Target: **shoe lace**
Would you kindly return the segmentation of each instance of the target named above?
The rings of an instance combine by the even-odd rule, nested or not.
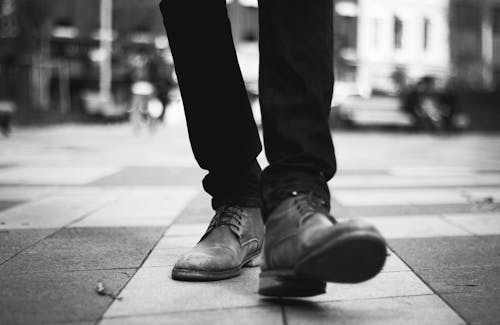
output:
[[[229,205],[225,205],[216,209],[216,214],[212,219],[207,230],[206,234],[216,227],[223,226],[228,226],[240,239],[242,232],[242,226],[243,210],[241,207]]]
[[[326,201],[321,197],[317,194],[313,192],[304,193],[296,192],[292,192],[292,194],[295,198],[294,203],[297,209],[302,216],[301,219],[301,223],[305,222],[316,213],[320,213],[328,217],[333,223],[337,222],[330,214],[328,205]]]

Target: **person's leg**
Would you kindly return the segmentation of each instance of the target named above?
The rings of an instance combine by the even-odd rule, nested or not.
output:
[[[378,273],[383,266],[386,256],[385,242],[375,228],[360,222],[350,222],[338,223],[330,214],[330,196],[327,184],[336,171],[335,155],[328,122],[333,88],[333,0],[260,0],[259,4],[260,22],[260,91],[266,153],[271,165],[264,170],[262,180],[263,214],[266,224],[262,270],[260,276],[259,293],[268,296],[309,296],[324,293],[326,282],[358,282],[369,279]]]
[[[286,195],[286,191],[290,189],[313,191],[329,202],[329,193],[326,182],[333,177],[336,170],[335,154],[328,124],[333,87],[333,21],[331,0],[306,1],[300,0],[263,0],[259,2],[260,8],[260,98],[262,111],[266,154],[271,165],[263,172],[262,185],[262,192],[265,203],[265,211],[269,212]]]
[[[203,180],[204,189],[212,196],[212,206],[217,211],[206,233],[194,249],[182,256],[174,267],[172,275],[176,280],[211,280],[237,276],[241,271],[241,267],[250,262],[260,251],[262,246],[263,224],[260,215],[260,191],[259,186],[261,170],[256,158],[261,150],[260,141],[236,55],[225,0],[191,2],[184,0],[163,0],[160,5],[171,49],[184,106],[192,149],[200,167],[208,171],[208,175]]]
[[[237,59],[231,33],[230,23],[227,15],[226,4],[224,0],[197,2],[193,8],[193,2],[182,0],[163,0],[160,6],[162,12],[184,105],[192,148],[197,161],[201,167],[209,172],[203,183],[205,189],[214,199],[214,208],[229,200],[252,206],[258,206],[260,169],[255,159],[261,150],[261,145]]]

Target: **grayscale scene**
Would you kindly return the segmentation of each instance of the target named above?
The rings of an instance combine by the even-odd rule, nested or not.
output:
[[[0,324],[284,324],[465,324],[500,324],[500,0],[0,0]]]

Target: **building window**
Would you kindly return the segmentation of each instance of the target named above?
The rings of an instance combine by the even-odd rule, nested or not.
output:
[[[395,16],[394,19],[394,48],[397,49],[401,49],[403,44],[403,22],[399,17]]]
[[[495,6],[493,10],[492,25],[493,23],[493,32],[495,36],[500,36],[500,6]]]
[[[431,23],[429,18],[424,18],[423,27],[423,49],[428,51],[430,42],[430,37]]]

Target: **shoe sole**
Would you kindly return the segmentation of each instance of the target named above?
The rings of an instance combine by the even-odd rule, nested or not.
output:
[[[214,281],[227,279],[236,277],[240,275],[244,267],[250,267],[259,266],[260,258],[260,251],[258,251],[253,254],[249,256],[237,267],[230,269],[219,271],[206,271],[189,269],[175,268],[172,271],[172,279],[180,281],[202,282],[207,281]]]
[[[325,292],[326,282],[347,283],[358,283],[371,279],[381,271],[385,262],[387,254],[385,241],[376,231],[364,230],[359,230],[337,237],[306,256],[298,262],[293,270],[276,270],[262,271],[260,275],[259,294],[266,296],[297,297],[307,297],[321,294]]]

